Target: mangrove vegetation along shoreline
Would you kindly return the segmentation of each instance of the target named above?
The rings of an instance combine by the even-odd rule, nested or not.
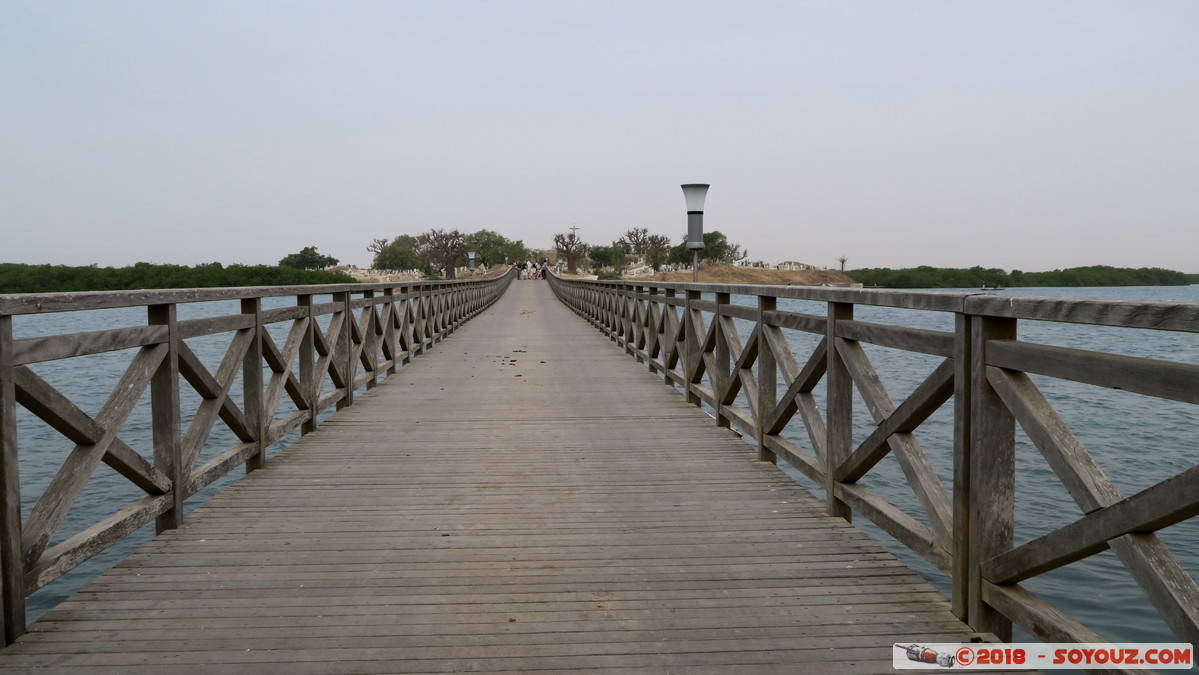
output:
[[[140,262],[126,267],[39,265],[0,262],[0,293],[76,292],[117,290],[262,286],[356,283],[355,279],[345,274],[318,270],[307,270],[284,266],[234,264],[225,266],[217,262],[191,266]]]
[[[867,268],[845,271],[853,280],[866,286],[898,289],[919,288],[1048,287],[1159,286],[1175,286],[1199,284],[1199,274],[1190,274],[1159,268],[1119,268],[1107,266],[1088,266],[1041,272],[1006,271],[1001,269],[977,266],[970,268],[944,268],[921,266],[913,268],[894,269],[886,268]]]

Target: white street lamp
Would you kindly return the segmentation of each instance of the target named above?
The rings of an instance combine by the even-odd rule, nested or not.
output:
[[[698,269],[699,251],[705,247],[703,239],[703,212],[706,195],[710,184],[684,184],[680,186],[684,193],[688,218],[688,231],[687,248],[693,250],[693,282],[698,282]]]

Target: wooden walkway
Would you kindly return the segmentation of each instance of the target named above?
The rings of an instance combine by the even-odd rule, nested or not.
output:
[[[704,673],[891,672],[892,642],[961,642],[974,635],[952,616],[943,597],[846,522],[824,516],[820,505],[727,429],[721,429],[555,300],[545,282],[516,282],[501,301],[256,472],[191,513],[185,526],[158,538],[30,627],[30,632],[0,654],[0,671],[168,673],[621,672]]]

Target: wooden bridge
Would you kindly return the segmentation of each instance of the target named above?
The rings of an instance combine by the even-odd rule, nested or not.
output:
[[[488,671],[775,672],[890,672],[893,643],[1009,639],[1012,620],[1047,641],[1100,640],[1094,633],[1021,587],[1020,581],[1113,547],[1179,638],[1195,643],[1199,597],[1194,581],[1153,533],[1199,513],[1199,466],[1124,499],[1023,374],[1033,372],[1199,404],[1199,367],[1015,341],[1016,320],[1033,318],[1197,332],[1196,306],[1003,300],[979,296],[753,287],[494,280],[396,285],[0,297],[0,427],[3,443],[3,590],[6,648],[0,654],[2,671],[355,673]],[[1072,524],[1017,547],[1012,540],[1012,436],[1018,419],[1083,510]],[[152,542],[33,624],[24,622],[26,596],[151,520],[161,533]],[[35,364],[121,350],[132,353],[129,368],[97,414],[88,415],[37,373]],[[15,407],[34,413],[76,445],[39,497],[21,511]],[[14,337],[14,316],[144,305],[149,325],[43,337]],[[57,534],[71,505],[102,461],[146,495],[78,533]],[[937,354],[943,361],[903,403],[892,404],[858,343]],[[955,402],[953,490],[944,487],[911,432],[949,399]],[[849,513],[858,512],[951,576],[954,594],[947,599],[850,524]],[[912,517],[855,483],[889,451],[898,458],[924,512]],[[956,330],[943,332],[853,321],[855,303],[952,312]],[[153,409],[152,460],[116,435],[146,389]],[[183,500],[242,463],[255,471],[184,517]],[[850,415],[854,387],[866,402],[878,430],[851,448]],[[207,368],[187,342],[214,333],[232,335],[219,367]],[[180,320],[180,303],[239,300],[237,314]],[[770,463],[785,460],[827,489],[823,504]],[[795,358],[783,331],[812,332],[818,343],[805,363]],[[826,317],[777,309],[779,297],[827,302]],[[215,453],[205,449],[218,418],[239,441]],[[267,447],[299,427],[304,436],[267,463]],[[811,450],[780,434],[793,418],[804,425]],[[193,415],[182,414],[179,389],[189,385],[201,399]],[[828,411],[822,416],[812,391],[826,380]],[[269,296],[298,298],[294,305],[266,308]]]

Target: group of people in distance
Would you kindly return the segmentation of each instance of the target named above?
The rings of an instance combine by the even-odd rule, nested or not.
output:
[[[548,261],[544,260],[539,263],[531,261],[518,262],[513,266],[517,269],[521,279],[543,279],[547,278],[548,266]]]

